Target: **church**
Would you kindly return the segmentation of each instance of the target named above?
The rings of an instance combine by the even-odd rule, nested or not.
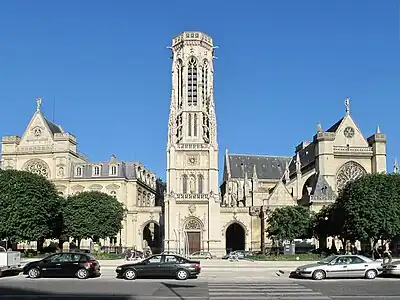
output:
[[[223,180],[220,185],[217,178],[219,173],[216,110],[214,102],[214,68],[213,63],[215,46],[211,37],[201,32],[183,32],[172,40],[172,84],[168,128],[166,175],[166,187],[156,175],[139,162],[122,162],[114,154],[105,162],[92,162],[77,150],[77,138],[47,119],[40,110],[41,99],[37,99],[37,107],[23,135],[2,137],[1,168],[26,170],[40,174],[53,181],[61,195],[68,195],[91,190],[101,191],[114,196],[129,210],[118,237],[104,241],[105,245],[120,245],[141,250],[150,246],[154,252],[165,250],[186,253],[192,253],[199,250],[210,251],[213,255],[220,256],[231,250],[249,250],[258,251],[269,243],[264,233],[268,222],[265,216],[267,211],[286,206],[303,205],[315,211],[335,201],[338,193],[347,182],[367,173],[386,172],[386,137],[378,127],[375,133],[366,138],[351,116],[349,99],[345,99],[344,112],[333,125],[325,130],[321,124],[317,124],[315,133],[310,133],[310,139],[295,146],[294,156],[278,156],[234,154],[226,150],[223,163]]]

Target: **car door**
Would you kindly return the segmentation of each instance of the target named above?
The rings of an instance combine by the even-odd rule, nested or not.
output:
[[[159,276],[162,272],[161,267],[162,266],[161,262],[162,256],[160,255],[155,255],[148,258],[142,262],[140,267],[141,271],[140,272],[142,276],[149,277],[155,277]]]
[[[162,261],[162,270],[161,272],[162,276],[170,277],[175,275],[177,270],[178,270],[179,264],[177,257],[174,255],[165,255]]]
[[[77,253],[64,253],[61,258],[61,264],[62,270],[61,272],[63,276],[68,277],[73,277],[79,269],[80,267],[80,261],[82,256],[84,256],[83,254]]]
[[[368,263],[366,262],[362,259],[357,256],[349,256],[348,259],[349,259],[348,268],[347,266],[348,277],[364,277],[367,266],[368,268]]]
[[[347,277],[348,275],[347,271],[348,265],[347,265],[345,257],[340,256],[335,259],[335,260],[331,262],[326,266],[327,276],[330,277]]]
[[[42,260],[42,262],[40,265],[41,271],[43,276],[48,277],[56,277],[60,276],[62,270],[62,266],[61,261],[62,254],[54,254]]]

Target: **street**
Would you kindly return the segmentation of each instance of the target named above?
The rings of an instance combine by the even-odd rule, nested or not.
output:
[[[117,280],[114,275],[109,272],[102,277],[85,280],[71,279],[41,279],[31,280],[22,275],[11,277],[0,278],[0,299],[49,299],[89,299],[146,300],[155,299],[176,300],[180,299],[197,300],[205,299],[216,300],[240,299],[253,300],[290,300],[326,300],[330,299],[345,300],[355,299],[372,300],[400,300],[400,292],[398,288],[398,279],[387,278],[378,278],[372,281],[363,279],[334,280],[327,280],[319,282],[309,280],[282,278],[267,278],[262,281],[258,279],[252,279],[250,273],[246,280],[227,275],[214,279],[201,276],[197,279],[185,281],[152,279],[139,279],[135,281]]]

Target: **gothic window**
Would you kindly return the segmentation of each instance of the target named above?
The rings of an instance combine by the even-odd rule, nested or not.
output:
[[[27,171],[40,175],[44,177],[49,178],[49,169],[47,165],[44,161],[38,159],[34,159],[27,162],[24,168]]]
[[[196,106],[197,104],[197,63],[196,58],[192,57],[189,59],[188,68],[188,105],[191,106],[191,105]]]
[[[116,175],[117,173],[117,166],[114,165],[112,166],[111,167],[110,175]]]
[[[202,101],[203,107],[206,103],[208,92],[208,64],[206,60],[205,59],[202,69]]]
[[[202,225],[200,221],[196,219],[192,218],[188,220],[185,225],[185,230],[200,230],[202,229]]]
[[[93,176],[100,176],[100,167],[98,166],[94,166],[93,172]]]
[[[78,166],[76,169],[75,175],[79,177],[82,176],[82,167]]]
[[[203,175],[199,174],[201,175],[198,175],[198,194],[203,194],[203,184],[204,180]]]
[[[337,173],[336,177],[336,181],[337,191],[340,192],[346,185],[348,183],[351,181],[355,180],[366,174],[366,172],[364,168],[359,164],[358,163],[353,161],[349,161],[342,166]]]
[[[193,134],[196,138],[197,134],[197,114],[194,114],[193,127]]]
[[[189,113],[188,116],[188,136],[191,136],[192,134],[192,114]]]
[[[179,59],[177,62],[177,75],[178,99],[178,105],[180,109],[182,107],[183,91],[183,65],[181,60]]]
[[[185,195],[187,193],[188,187],[188,179],[187,175],[183,175],[182,178],[182,191]]]

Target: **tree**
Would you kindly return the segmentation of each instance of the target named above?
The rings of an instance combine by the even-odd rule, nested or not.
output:
[[[335,205],[335,212],[334,216],[343,218],[343,232],[346,232],[348,238],[352,241],[358,240],[363,241],[371,241],[374,247],[379,240],[391,241],[400,231],[400,176],[397,174],[378,174],[368,174],[358,179],[347,184],[338,198]]]
[[[266,231],[268,236],[281,243],[286,240],[293,242],[294,239],[299,238],[303,238],[308,237],[310,233],[310,229],[312,225],[312,213],[306,208],[302,206],[287,206],[289,207],[278,208],[271,212],[268,219],[268,227]]]
[[[63,218],[65,229],[65,234],[78,240],[78,248],[80,245],[80,241],[83,239],[90,238],[96,241],[101,238],[113,237],[117,235],[122,228],[122,222],[125,217],[125,210],[122,203],[119,202],[116,197],[101,192],[93,191],[85,192],[75,195],[69,196],[66,201],[63,210]]]
[[[8,239],[10,242],[31,241],[44,241],[45,238],[57,238],[60,232],[61,220],[60,198],[54,184],[42,176],[25,171],[9,170],[0,170],[0,237]],[[40,250],[42,243],[37,246]]]

